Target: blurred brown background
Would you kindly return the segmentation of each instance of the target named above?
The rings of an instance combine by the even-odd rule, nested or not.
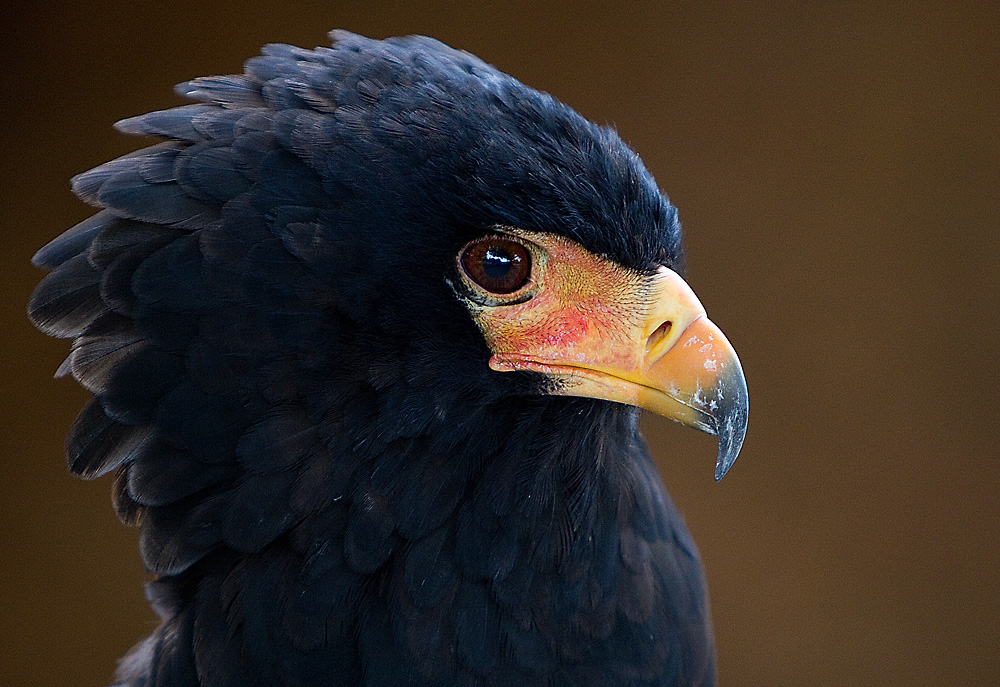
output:
[[[27,263],[34,250],[92,212],[69,193],[68,177],[142,145],[110,129],[119,118],[180,104],[170,86],[195,75],[232,73],[264,43],[326,44],[325,31],[338,26],[376,37],[422,32],[474,53],[537,88],[547,90],[596,121],[615,124],[680,208],[687,234],[691,283],[741,354],[751,391],[751,425],[742,457],[721,485],[712,482],[713,440],[656,418],[645,423],[667,483],[702,548],[710,581],[722,685],[1000,685],[1000,468],[996,409],[1000,145],[1000,3],[795,3],[614,3],[308,2],[57,3],[45,0],[6,8],[2,29],[2,95],[0,171],[4,349],[0,478],[0,685],[105,685],[119,656],[152,629],[133,532],[117,524],[109,505],[109,481],[87,484],[68,476],[61,457],[63,435],[86,396],[72,381],[50,379],[69,346],[30,329],[23,308],[40,274]]]

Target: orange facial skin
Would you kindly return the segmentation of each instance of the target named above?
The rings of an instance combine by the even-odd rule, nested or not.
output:
[[[737,456],[747,426],[747,388],[737,356],[721,331],[705,317],[705,310],[681,276],[663,266],[653,275],[641,274],[592,253],[572,241],[555,235],[514,229],[502,229],[505,236],[520,239],[532,255],[532,272],[528,283],[515,292],[501,296],[488,293],[463,274],[469,288],[482,297],[465,301],[493,353],[488,365],[496,371],[531,370],[557,380],[555,394],[597,398],[639,406],[720,437],[720,451],[715,478],[720,479]]]

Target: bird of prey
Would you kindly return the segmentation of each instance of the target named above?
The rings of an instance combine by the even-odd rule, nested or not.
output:
[[[366,687],[710,685],[715,681],[714,649],[699,554],[663,487],[637,428],[640,406],[719,436],[718,479],[739,453],[747,423],[746,384],[735,352],[683,280],[680,228],[675,210],[637,157],[615,134],[470,55],[423,36],[375,40],[335,31],[329,49],[268,45],[239,75],[199,78],[177,88],[195,103],[121,121],[119,131],[159,137],[160,142],[75,177],[74,193],[101,210],[38,251],[34,264],[50,270],[28,306],[33,322],[46,334],[73,339],[71,354],[56,375],[71,375],[93,394],[68,433],[70,470],[87,479],[113,473],[117,515],[141,528],[140,550],[151,577],[146,593],[162,624],[120,662],[115,684],[132,687],[357,685]]]

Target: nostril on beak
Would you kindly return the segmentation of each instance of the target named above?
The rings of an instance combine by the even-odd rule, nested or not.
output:
[[[647,340],[646,345],[646,354],[648,355],[656,349],[659,343],[665,340],[670,334],[672,327],[672,322],[668,320],[659,325],[652,333]]]

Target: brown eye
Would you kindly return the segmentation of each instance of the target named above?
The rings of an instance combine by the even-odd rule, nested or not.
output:
[[[515,292],[527,283],[531,274],[531,260],[529,251],[520,243],[501,237],[489,237],[469,244],[463,251],[460,258],[461,264],[467,275],[482,288],[494,294],[507,294]]]

